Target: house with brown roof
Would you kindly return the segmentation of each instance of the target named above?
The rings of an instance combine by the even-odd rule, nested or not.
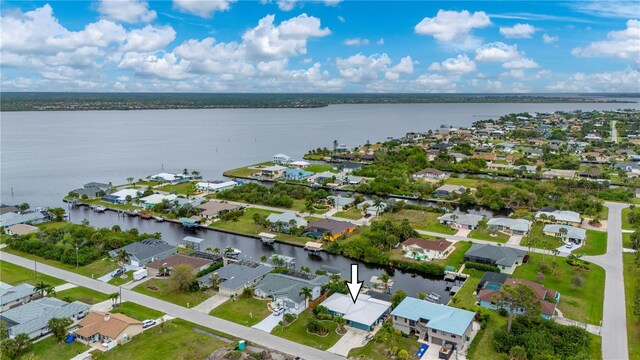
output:
[[[73,332],[79,342],[87,344],[98,342],[106,344],[108,349],[118,344],[124,344],[143,331],[143,323],[139,321],[118,313],[99,312],[91,312],[77,324],[79,328]]]
[[[494,310],[498,310],[500,307],[497,300],[504,286],[514,287],[518,285],[523,285],[531,289],[541,306],[541,316],[546,319],[551,319],[554,315],[556,306],[560,298],[560,293],[546,288],[542,285],[528,280],[513,278],[507,278],[502,285],[498,285],[494,284],[490,287],[486,287],[479,291],[478,296],[480,306]],[[519,315],[524,314],[524,309],[517,309],[514,313]]]
[[[319,238],[330,241],[334,241],[354,232],[357,228],[357,226],[348,222],[329,219],[324,219],[310,224],[304,231],[305,235],[315,238]]]
[[[495,153],[474,153],[473,156],[473,158],[480,159],[487,161],[496,161],[498,157],[497,156]]]
[[[163,266],[165,266],[170,270],[174,268],[179,265],[185,265],[189,266],[193,268],[193,272],[196,273],[204,269],[210,265],[213,261],[209,259],[200,258],[178,253],[164,259],[160,259],[149,263],[145,266],[148,268],[158,273]]]
[[[447,178],[447,174],[444,172],[437,169],[431,168],[427,168],[414,173],[412,176],[413,179],[418,179],[437,180],[441,180]]]
[[[217,217],[227,212],[238,210],[240,207],[239,205],[216,201],[209,201],[197,206],[197,208],[201,210],[200,217],[204,218],[209,220]]]
[[[406,257],[407,257],[419,260],[423,260],[442,259],[447,257],[454,249],[453,243],[444,239],[430,240],[412,237],[401,243],[402,249]]]

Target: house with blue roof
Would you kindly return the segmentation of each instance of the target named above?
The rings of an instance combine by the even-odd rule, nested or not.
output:
[[[286,180],[290,180],[303,181],[309,178],[310,176],[314,175],[314,173],[300,169],[296,168],[288,168],[284,171],[283,178]]]
[[[471,343],[472,324],[476,313],[426,301],[410,297],[406,297],[391,313],[393,325],[396,329],[408,334],[416,334],[419,338],[436,345],[452,344],[458,350],[465,348],[466,345]]]

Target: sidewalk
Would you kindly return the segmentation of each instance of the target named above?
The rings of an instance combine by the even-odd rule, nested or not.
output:
[[[77,287],[75,284],[67,283],[60,285],[55,287],[54,289],[56,293],[58,293],[65,290],[71,289]]]

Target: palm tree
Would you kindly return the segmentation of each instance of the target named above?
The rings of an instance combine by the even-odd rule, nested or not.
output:
[[[231,253],[235,251],[235,249],[233,247],[229,246],[227,246],[224,251],[225,254]]]
[[[385,272],[379,278],[379,280],[383,283],[385,294],[388,290],[390,279],[389,275]]]
[[[327,230],[323,235],[323,239],[326,240],[331,240],[331,239],[333,235],[331,231]]]
[[[566,236],[568,232],[567,228],[563,227],[558,230],[560,237],[563,242],[566,242]]]
[[[335,153],[337,150],[338,145],[338,141],[336,140],[334,140],[333,143],[333,152]]]
[[[373,199],[373,204],[376,208],[376,216],[378,216],[382,205],[383,203],[382,199],[378,197],[377,197]]]
[[[216,254],[220,254],[221,250],[219,247],[216,247],[213,249],[213,253]]]
[[[305,286],[300,290],[299,295],[305,299],[306,307],[308,307],[308,303],[310,299],[311,300],[313,296],[313,293],[311,289]]]
[[[263,264],[266,263],[267,259],[267,256],[266,255],[262,255],[260,259],[261,259],[261,261]]]
[[[129,261],[130,260],[130,256],[126,251],[125,249],[120,249],[117,253],[116,255],[118,262],[122,267],[124,269],[126,265]]]
[[[217,290],[219,280],[220,280],[218,272],[213,272],[210,276],[210,281],[211,279],[212,287],[215,289],[213,290]]]
[[[52,295],[55,297],[56,296],[56,292],[55,287],[51,286],[52,285],[47,285],[47,288],[45,289],[45,293],[47,296]]]
[[[117,301],[120,296],[121,295],[117,292],[116,292],[108,295],[108,297],[112,302],[115,305]]]
[[[134,178],[135,177],[129,177],[126,179],[129,184],[131,184],[133,182]]]
[[[343,316],[336,316],[334,320],[338,325],[338,332],[342,332],[341,333],[345,331],[344,326],[346,323],[346,321]]]
[[[44,296],[46,291],[51,285],[41,281],[34,286],[34,290],[42,296]]]

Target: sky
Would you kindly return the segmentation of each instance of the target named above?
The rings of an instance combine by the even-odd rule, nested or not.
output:
[[[4,1],[0,2],[0,82],[2,91],[187,92],[217,92],[500,93],[640,92],[640,1],[496,1],[409,1],[271,0],[249,1],[213,1],[189,0],[157,1],[131,0],[69,1]]]

